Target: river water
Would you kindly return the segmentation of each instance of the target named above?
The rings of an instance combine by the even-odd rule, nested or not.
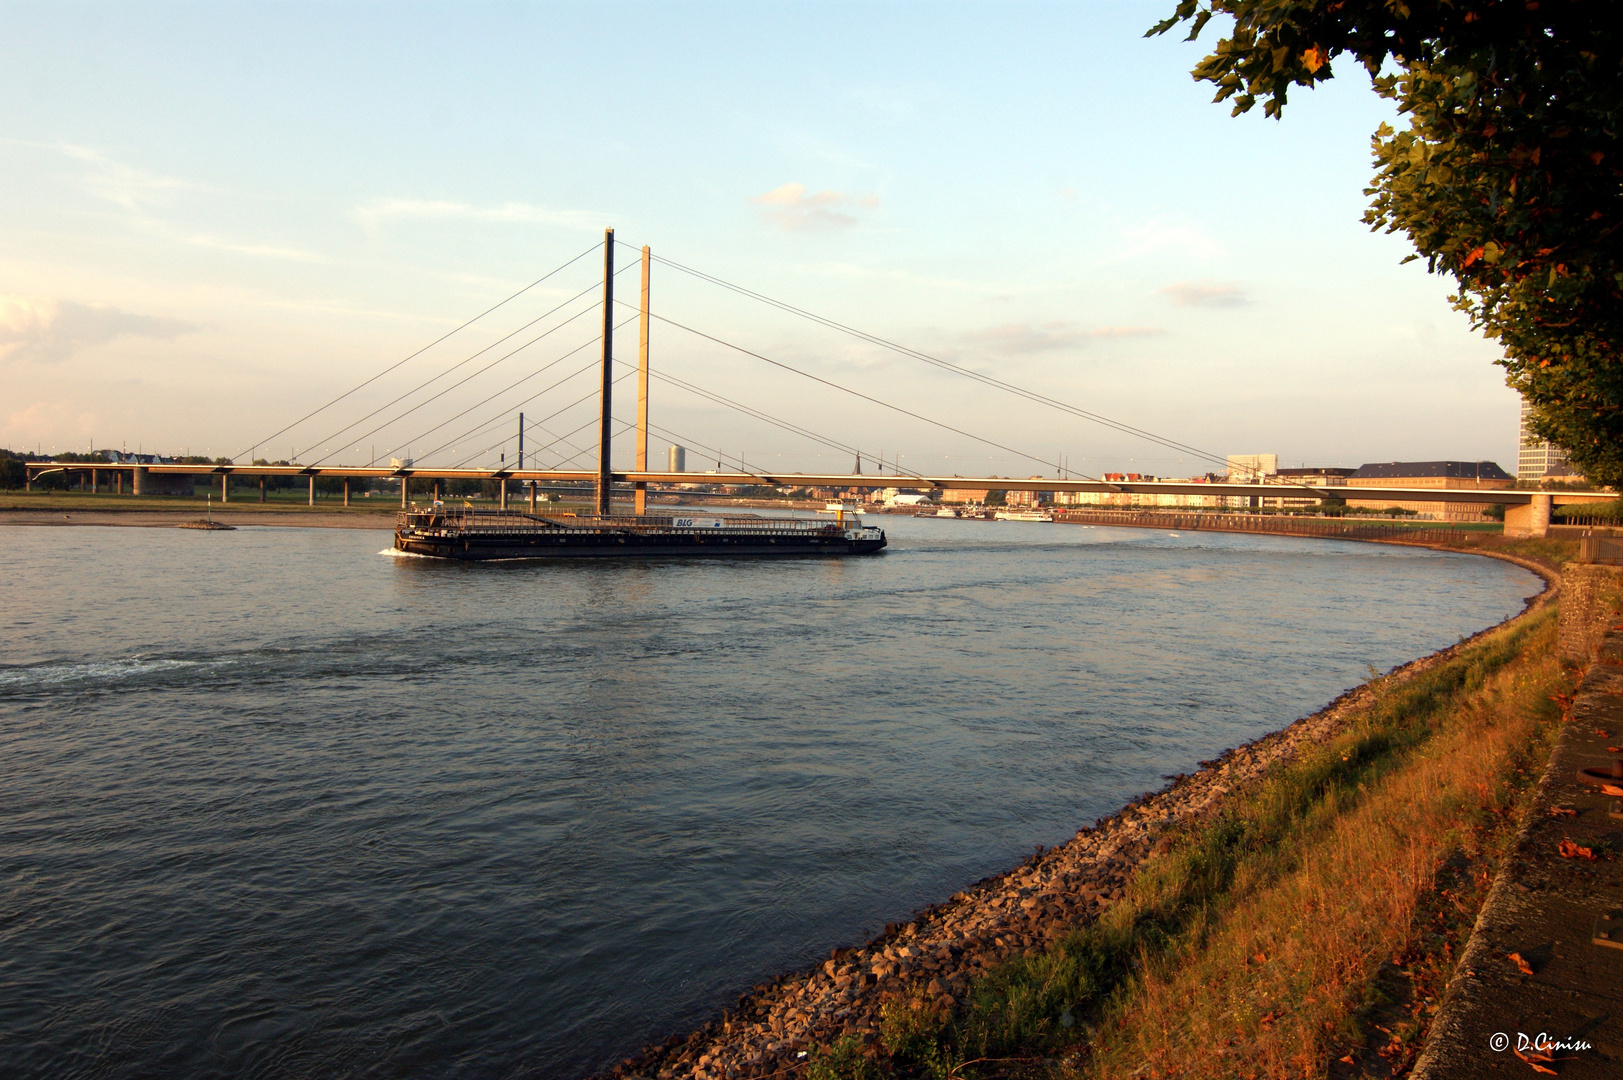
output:
[[[1324,540],[885,518],[893,545],[880,556],[839,561],[454,566],[386,556],[387,532],[5,527],[0,621],[0,1074],[28,1077],[569,1077],[710,1016],[753,982],[811,961],[1056,841],[1200,760],[1308,714],[1353,684],[1514,614],[1539,584],[1529,572],[1490,559]]]

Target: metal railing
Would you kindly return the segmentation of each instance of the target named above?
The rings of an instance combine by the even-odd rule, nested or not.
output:
[[[763,517],[751,515],[700,513],[645,515],[599,515],[566,513],[547,514],[513,510],[494,510],[463,507],[444,507],[431,510],[419,508],[402,511],[398,518],[399,528],[407,529],[453,530],[462,534],[570,533],[607,531],[642,532],[678,530],[700,534],[723,531],[735,534],[746,531],[754,535],[803,537],[842,532],[837,522],[825,520]],[[722,522],[721,530],[709,525],[675,526],[677,517]]]

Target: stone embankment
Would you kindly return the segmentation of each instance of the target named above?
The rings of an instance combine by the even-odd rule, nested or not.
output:
[[[1169,844],[1168,830],[1217,815],[1227,794],[1252,784],[1274,763],[1289,760],[1341,730],[1382,688],[1403,683],[1452,655],[1459,645],[1402,666],[1378,682],[1354,688],[1317,713],[1203,764],[1199,773],[1177,777],[1165,790],[1138,798],[1118,813],[1078,832],[1068,843],[1034,854],[1012,871],[988,878],[902,923],[888,925],[881,936],[860,947],[837,949],[815,969],[785,975],[744,995],[724,1017],[687,1036],[674,1036],[622,1062],[603,1077],[712,1080],[799,1075],[813,1047],[850,1037],[870,1045],[877,1039],[883,1006],[894,1000],[956,1006],[977,974],[1017,954],[1034,950],[1092,919],[1123,896],[1131,877],[1151,856]],[[1551,599],[1553,589],[1531,599],[1525,616]],[[1554,575],[1524,562],[1550,580]]]

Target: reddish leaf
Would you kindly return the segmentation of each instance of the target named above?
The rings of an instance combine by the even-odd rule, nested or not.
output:
[[[1553,1063],[1555,1059],[1548,1055],[1536,1052],[1530,1055],[1522,1053],[1519,1049],[1512,1048],[1516,1056],[1528,1064],[1538,1073],[1548,1075],[1558,1075],[1555,1071],[1540,1062]]]
[[[1514,952],[1508,955],[1508,959],[1513,962],[1520,972],[1525,975],[1531,975],[1535,974],[1534,970],[1530,964],[1518,952]]]
[[[1591,848],[1578,845],[1569,838],[1561,840],[1558,848],[1560,855],[1565,858],[1574,858],[1595,861],[1596,857]]]
[[[1563,817],[1576,817],[1578,813],[1575,809],[1564,807],[1550,807],[1550,813],[1552,816]]]

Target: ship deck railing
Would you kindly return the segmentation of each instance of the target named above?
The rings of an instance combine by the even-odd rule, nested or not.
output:
[[[705,513],[644,515],[593,515],[530,513],[526,511],[459,508],[448,507],[434,510],[416,509],[400,512],[398,528],[431,531],[449,530],[462,534],[506,534],[548,532],[594,532],[613,531],[640,532],[677,529],[698,534],[748,532],[755,535],[810,536],[843,531],[837,522],[826,520],[766,517],[751,515]],[[679,518],[695,518],[706,522],[721,521],[721,529],[709,524],[678,526],[673,523]]]

